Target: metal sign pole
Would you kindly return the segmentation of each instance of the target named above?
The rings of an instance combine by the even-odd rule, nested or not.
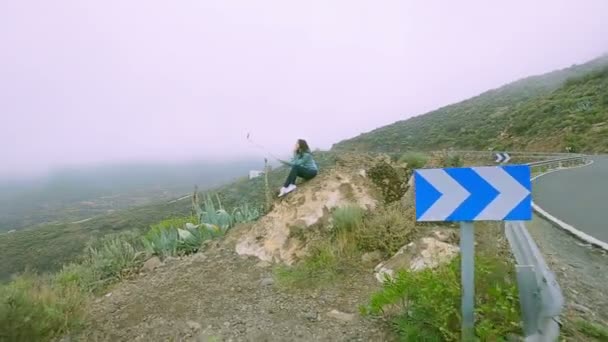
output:
[[[460,226],[461,234],[460,238],[461,260],[462,311],[462,341],[468,342],[474,340],[474,260],[474,227],[472,222],[461,222]]]

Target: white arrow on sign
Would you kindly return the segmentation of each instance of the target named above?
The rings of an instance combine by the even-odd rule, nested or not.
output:
[[[420,217],[419,221],[431,221],[442,220],[447,216],[446,213],[450,213],[456,210],[456,209],[464,200],[470,196],[470,193],[442,169],[428,169],[424,171],[424,177],[436,190],[442,194],[442,196]]]
[[[490,220],[499,217],[505,217],[522,201],[530,194],[530,191],[524,187],[501,167],[480,167],[472,169],[483,178],[499,192],[498,196],[491,202],[476,216],[475,220]]]
[[[496,153],[496,158],[495,162],[500,163],[504,163],[508,162],[511,158],[509,154],[507,153]]]

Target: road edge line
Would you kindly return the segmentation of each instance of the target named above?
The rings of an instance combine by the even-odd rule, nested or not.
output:
[[[532,202],[533,210],[545,219],[549,220],[552,223],[558,227],[568,232],[583,241],[600,248],[608,252],[608,243],[602,241],[581,231],[552,215],[538,205],[533,201]],[[542,176],[555,172],[559,171],[566,170],[588,166],[594,163],[591,161],[583,165],[569,168],[561,168],[549,171],[536,176],[531,179],[531,182]]]

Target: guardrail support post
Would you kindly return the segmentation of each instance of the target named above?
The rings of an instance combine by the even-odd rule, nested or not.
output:
[[[524,332],[524,336],[531,336],[536,334],[538,330],[538,321],[537,323],[538,315],[539,300],[536,282],[536,276],[534,272],[534,267],[530,265],[516,265],[516,271],[519,293],[523,327]]]

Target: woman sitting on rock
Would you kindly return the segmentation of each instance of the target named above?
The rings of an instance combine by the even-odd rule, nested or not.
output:
[[[318,167],[312,156],[310,149],[306,141],[302,139],[299,139],[296,144],[294,150],[294,156],[291,162],[279,160],[282,163],[291,167],[290,173],[285,182],[283,187],[280,189],[279,198],[296,189],[295,183],[298,176],[306,180],[309,180],[315,177],[318,173]]]

